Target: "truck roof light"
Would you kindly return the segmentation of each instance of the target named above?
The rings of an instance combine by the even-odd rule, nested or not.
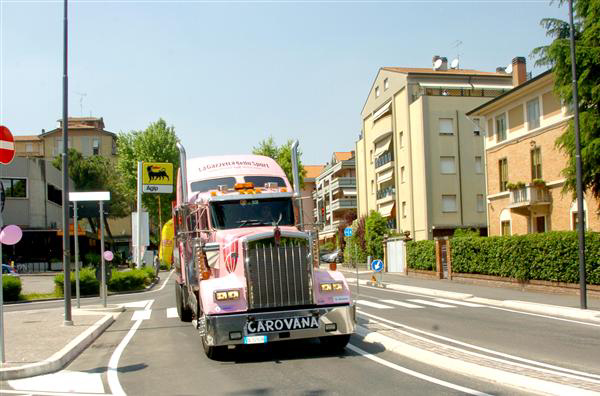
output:
[[[244,183],[237,183],[234,185],[234,189],[237,190],[241,190],[245,188]]]
[[[248,189],[252,189],[254,188],[254,184],[251,182],[245,182],[244,185],[244,187]]]
[[[279,191],[283,192],[287,192],[287,188],[281,188],[281,190]]]
[[[217,194],[217,192],[215,191],[211,191],[210,195],[212,196],[216,196]]]

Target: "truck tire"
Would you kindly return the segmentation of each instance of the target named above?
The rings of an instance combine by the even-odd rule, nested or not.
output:
[[[202,338],[202,345],[205,353],[208,358],[212,360],[218,360],[216,361],[222,360],[225,354],[226,346],[209,346],[206,341],[206,337],[204,335]]]
[[[191,322],[192,318],[192,311],[187,305],[185,301],[183,287],[175,281],[175,289],[177,313],[181,321],[186,322]]]
[[[345,335],[338,335],[322,337],[320,338],[320,342],[324,348],[330,351],[335,352],[340,352],[344,350],[350,339],[350,333]]]

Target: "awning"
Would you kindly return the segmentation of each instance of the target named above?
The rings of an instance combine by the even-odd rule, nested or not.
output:
[[[356,190],[354,189],[343,189],[342,191],[344,196],[356,196],[357,194]]]
[[[373,122],[380,118],[390,110],[391,106],[391,100],[388,102],[379,109],[378,110],[374,112],[372,119]]]
[[[395,202],[392,201],[381,205],[378,211],[384,218],[390,217],[391,214],[394,207]]]
[[[374,152],[375,158],[379,156],[383,153],[388,150],[391,143],[392,137],[392,135],[389,135],[389,136],[381,140],[375,144],[375,154]]]
[[[512,89],[512,86],[503,85],[485,84],[473,84],[473,89],[484,89],[503,90],[508,90]]]
[[[472,85],[468,83],[450,83],[452,82],[444,83],[438,83],[440,82],[433,83],[421,82],[420,81],[419,86],[425,88],[434,88],[461,89],[472,89]]]
[[[392,179],[394,170],[395,169],[391,168],[383,172],[377,176],[377,183],[379,183],[380,184]]]

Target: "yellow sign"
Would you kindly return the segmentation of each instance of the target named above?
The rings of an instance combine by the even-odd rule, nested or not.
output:
[[[161,241],[159,249],[159,260],[170,268],[172,263],[172,259],[174,238],[174,231],[173,220],[171,219],[163,226],[161,234]]]
[[[143,162],[142,169],[142,192],[147,193],[173,193],[173,163],[163,163]]]

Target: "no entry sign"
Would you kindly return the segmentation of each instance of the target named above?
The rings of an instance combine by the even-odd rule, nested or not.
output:
[[[9,129],[4,126],[0,126],[0,163],[5,164],[9,164],[13,159],[15,154],[15,150],[14,139]]]

